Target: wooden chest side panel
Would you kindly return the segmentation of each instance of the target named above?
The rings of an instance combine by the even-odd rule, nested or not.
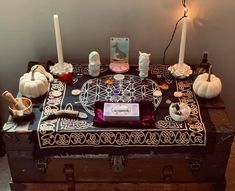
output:
[[[8,157],[13,181],[18,182],[62,182],[66,180],[64,170],[66,165],[73,166],[75,181],[82,182],[161,182],[169,181],[176,182],[192,182],[199,181],[197,182],[210,181],[223,181],[226,168],[226,161],[224,158],[223,154],[205,155],[195,157],[193,156],[180,154],[176,155],[153,155],[155,156],[147,155],[142,157],[138,156],[131,157],[127,156],[124,165],[124,169],[119,172],[115,172],[112,168],[110,157],[106,155],[103,157],[94,156],[90,157],[74,157],[62,158],[58,157],[49,159],[47,164],[46,173],[40,173],[36,166],[36,162],[30,156],[30,151],[28,154],[24,153],[18,153],[14,152]]]
[[[175,184],[151,183],[77,183],[76,182],[75,187],[72,191],[224,191],[225,187],[225,185],[222,181],[221,183],[205,182],[206,183],[188,183],[184,184],[180,183]],[[68,185],[60,183],[10,183],[11,190],[14,191],[40,191],[44,190],[49,191],[69,191],[68,186]]]

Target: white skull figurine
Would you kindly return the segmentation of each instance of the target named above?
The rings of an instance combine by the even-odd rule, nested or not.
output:
[[[89,55],[89,60],[88,71],[89,75],[95,77],[99,76],[100,72],[100,65],[101,65],[99,53],[95,51],[92,51]]]
[[[145,78],[148,77],[149,66],[150,60],[150,55],[152,54],[142,53],[140,50],[139,52],[139,64],[138,62],[139,68],[139,75],[141,78]]]

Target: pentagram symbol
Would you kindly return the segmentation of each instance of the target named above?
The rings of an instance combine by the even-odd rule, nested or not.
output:
[[[125,102],[123,103],[134,102],[139,102],[142,100],[148,100],[153,102],[155,109],[158,107],[163,97],[156,97],[152,95],[155,90],[160,90],[158,84],[154,81],[150,79],[141,80],[140,76],[130,75],[125,75],[124,80],[118,81],[114,79],[114,75],[109,75],[89,80],[84,83],[81,89],[81,93],[79,97],[80,102],[86,111],[90,114],[94,116],[94,105],[95,101],[119,102]],[[118,92],[118,94],[114,92]]]

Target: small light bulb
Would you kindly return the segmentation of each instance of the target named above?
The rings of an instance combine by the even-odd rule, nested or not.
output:
[[[188,9],[185,7],[184,8],[184,16],[187,16]]]

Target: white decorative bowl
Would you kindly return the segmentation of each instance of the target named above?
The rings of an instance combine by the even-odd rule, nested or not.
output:
[[[185,121],[190,115],[191,109],[187,104],[180,102],[182,103],[177,102],[179,103],[172,103],[169,108],[169,112],[172,119],[178,122],[180,122]],[[176,106],[177,104],[178,106],[178,107]]]

